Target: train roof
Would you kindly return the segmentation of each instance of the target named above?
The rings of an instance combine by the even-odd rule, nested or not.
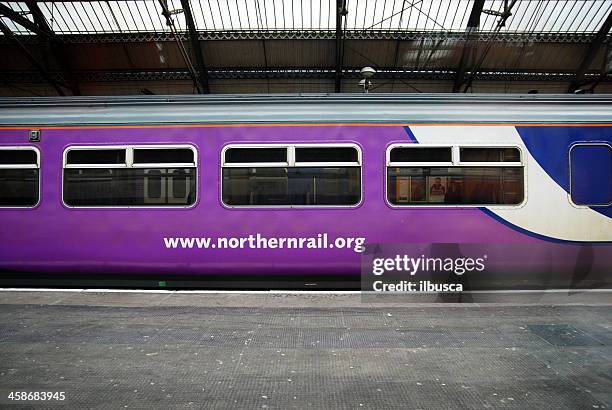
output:
[[[57,126],[170,125],[191,124],[290,123],[311,124],[339,123],[362,124],[508,123],[517,124],[542,123],[584,123],[597,124],[612,123],[612,95],[564,95],[450,94],[329,94],[249,95],[140,96],[0,98],[0,126],[15,126],[34,127]]]

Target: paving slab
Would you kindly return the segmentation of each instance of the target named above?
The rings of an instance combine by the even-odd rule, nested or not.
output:
[[[612,305],[493,305],[485,304],[395,305],[374,306],[362,302],[358,294],[309,294],[232,293],[228,294],[126,293],[95,291],[33,292],[0,292],[0,408],[13,404],[7,397],[11,391],[65,392],[65,401],[25,401],[23,405],[36,408],[308,408],[322,409],[391,408],[403,409],[458,408],[502,408],[506,409],[549,408],[573,409],[612,408]]]

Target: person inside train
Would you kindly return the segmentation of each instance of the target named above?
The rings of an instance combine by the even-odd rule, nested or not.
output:
[[[441,196],[445,195],[446,189],[444,185],[442,185],[440,177],[436,177],[435,180],[434,184],[430,187],[430,195],[434,196]]]

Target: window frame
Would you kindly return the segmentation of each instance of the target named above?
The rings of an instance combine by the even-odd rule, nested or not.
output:
[[[573,207],[581,209],[589,208],[594,207],[607,207],[612,206],[612,199],[609,203],[603,204],[577,204],[573,201],[572,194],[572,158],[571,153],[574,148],[578,146],[606,146],[610,151],[612,156],[612,144],[604,141],[595,141],[593,142],[578,142],[571,145],[568,151],[568,179],[569,192],[567,192],[568,200]]]
[[[415,167],[430,166],[449,167],[455,164],[454,160],[455,154],[452,146],[448,144],[427,144],[427,145],[411,143],[399,143],[395,144],[392,144],[387,147],[386,154],[386,168],[392,165],[399,167]],[[443,161],[407,162],[391,162],[391,151],[396,148],[424,149],[429,148],[450,148],[451,152],[451,162]]]
[[[229,143],[222,147],[221,154],[219,171],[219,200],[222,206],[228,209],[251,209],[255,210],[272,209],[292,209],[296,208],[309,209],[325,208],[326,209],[348,209],[357,208],[361,206],[364,200],[364,190],[362,148],[360,145],[354,142],[338,143],[323,143]],[[359,200],[356,204],[350,205],[230,205],[225,203],[223,197],[223,168],[273,168],[318,167],[335,167],[339,168],[352,167],[358,167],[360,171],[360,181]],[[283,148],[287,148],[287,162],[269,163],[225,163],[225,152],[231,148]],[[357,149],[357,162],[295,162],[295,147],[300,148],[334,148],[345,147]]]
[[[511,144],[470,143],[462,144],[453,143],[445,144],[440,143],[432,144],[410,143],[400,142],[402,143],[392,143],[387,146],[385,155],[384,188],[383,194],[385,203],[390,207],[395,209],[414,208],[429,208],[436,209],[459,208],[480,208],[484,207],[494,209],[516,209],[524,207],[527,202],[528,196],[527,161],[526,163],[524,152],[522,146]],[[485,167],[495,168],[514,167],[523,169],[523,200],[517,204],[440,204],[436,205],[423,203],[399,205],[390,203],[388,196],[388,171],[390,167],[405,167],[418,168],[431,167],[462,168]],[[432,148],[451,147],[451,162],[390,162],[390,156],[391,150],[398,147],[401,148]],[[460,162],[460,148],[513,148],[518,149],[520,162]]]
[[[42,170],[41,163],[42,161],[40,149],[38,147],[26,145],[20,146],[4,146],[0,145],[0,149],[10,151],[30,150],[36,152],[36,164],[0,164],[0,169],[38,169],[38,183],[37,202],[33,205],[28,206],[10,205],[0,205],[0,209],[33,209],[38,207],[42,200]]]
[[[156,209],[160,210],[169,209],[190,209],[195,207],[199,203],[200,197],[200,169],[198,149],[194,144],[127,144],[123,145],[72,145],[64,147],[61,174],[61,202],[64,207],[70,209],[105,209],[109,210],[114,209]],[[68,205],[65,201],[64,193],[65,181],[65,169],[84,169],[82,168],[97,169],[130,169],[165,168],[169,169],[176,168],[195,168],[195,199],[193,203],[188,205],[173,204],[143,205],[111,205],[107,206],[93,205]],[[191,163],[133,163],[133,153],[134,149],[190,149],[193,153],[195,160]],[[126,149],[126,160],[125,164],[67,164],[67,153],[72,150],[108,150],[111,149]]]

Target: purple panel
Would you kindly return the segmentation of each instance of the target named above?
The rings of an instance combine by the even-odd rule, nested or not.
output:
[[[208,274],[360,274],[360,254],[348,249],[166,249],[163,237],[243,237],[257,233],[267,237],[303,237],[326,233],[331,237],[365,237],[368,243],[420,243],[443,242],[468,243],[517,243],[538,241],[508,227],[475,208],[428,208],[392,209],[385,202],[385,149],[389,143],[408,141],[408,135],[402,127],[352,126],[229,126],[225,127],[64,129],[46,129],[42,131],[42,142],[38,144],[42,155],[42,201],[36,209],[0,209],[0,268],[50,272]],[[226,143],[296,142],[357,142],[363,149],[363,202],[356,208],[266,209],[228,209],[220,203],[220,152]],[[198,201],[191,209],[69,209],[61,202],[62,152],[69,145],[87,144],[194,144],[199,151]],[[27,130],[0,130],[1,145],[27,145]]]

